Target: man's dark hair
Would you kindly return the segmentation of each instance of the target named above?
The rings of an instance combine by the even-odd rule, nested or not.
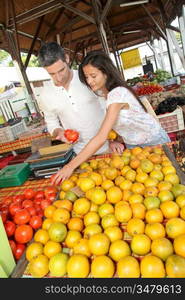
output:
[[[66,61],[65,52],[64,50],[58,43],[54,42],[47,42],[49,43],[45,43],[40,49],[38,54],[38,58],[39,62],[42,67],[46,67],[51,65],[59,60],[61,60],[64,62]]]

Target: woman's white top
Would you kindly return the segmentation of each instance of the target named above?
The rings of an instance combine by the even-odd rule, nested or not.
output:
[[[127,109],[121,109],[117,120],[113,127],[113,128],[119,135],[123,137],[124,142],[127,144],[146,144],[152,142],[157,136],[161,128],[160,124],[153,116],[148,113],[144,111],[143,107],[141,105],[135,97],[127,88],[123,87],[118,87],[109,92],[106,101],[106,109],[110,105],[114,103],[127,103],[130,107]]]

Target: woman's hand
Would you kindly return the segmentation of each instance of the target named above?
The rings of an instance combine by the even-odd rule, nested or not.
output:
[[[109,148],[110,148],[112,152],[120,154],[122,154],[123,150],[124,152],[125,146],[123,144],[115,141],[110,141],[109,144]]]
[[[51,182],[52,185],[57,185],[64,180],[69,178],[73,172],[74,169],[72,167],[71,168],[69,164],[66,165],[53,176]]]

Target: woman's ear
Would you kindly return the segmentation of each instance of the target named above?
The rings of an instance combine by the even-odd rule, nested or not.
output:
[[[69,55],[67,54],[65,54],[66,63],[69,64],[70,60]]]

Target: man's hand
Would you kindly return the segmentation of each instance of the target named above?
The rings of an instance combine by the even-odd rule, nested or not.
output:
[[[110,148],[112,152],[120,154],[122,154],[123,150],[124,152],[125,146],[123,144],[115,141],[109,141],[109,148]]]

